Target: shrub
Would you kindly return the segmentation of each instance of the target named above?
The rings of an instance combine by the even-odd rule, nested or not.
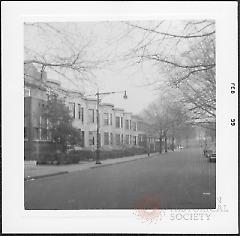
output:
[[[40,155],[38,160],[37,163],[38,164],[51,164],[51,161],[52,163],[55,159],[55,158],[54,154],[47,153],[49,154],[42,154]]]
[[[66,157],[67,160],[71,163],[75,164],[79,162],[80,161],[80,157],[78,153],[74,152],[70,152],[72,153],[69,153]]]
[[[75,164],[81,162],[79,161],[84,161],[95,160],[96,158],[96,154],[95,150],[94,152],[90,150],[74,150],[68,153],[59,153],[55,152],[41,155],[41,156],[37,162],[37,164],[67,164]],[[147,150],[143,148],[130,147],[132,148],[127,148],[111,150],[107,151],[108,150],[101,150],[100,153],[100,160],[117,158],[136,155],[147,153]]]
[[[89,150],[77,150],[79,151],[75,150],[77,151],[71,151],[68,155],[68,157],[74,161],[74,162],[85,161],[90,160],[95,158],[95,152],[93,152]]]

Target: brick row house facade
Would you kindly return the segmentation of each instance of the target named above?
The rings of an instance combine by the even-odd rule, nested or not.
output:
[[[70,114],[74,118],[73,122],[73,126],[79,130],[82,138],[79,146],[85,149],[92,149],[96,148],[97,140],[97,100],[93,98],[85,98],[81,92],[73,90],[68,90],[62,87],[60,81],[49,80],[46,73],[41,73],[32,65],[30,64],[24,67],[24,125],[25,159],[32,159],[31,154],[33,152],[39,152],[39,148],[51,144],[51,133],[49,127],[48,121],[43,120],[41,114],[47,102],[48,96],[48,92],[51,90],[58,93],[59,97],[64,98],[66,106],[68,106]],[[155,150],[155,138],[148,135],[146,129],[147,124],[137,116],[123,110],[123,109],[114,107],[114,105],[109,103],[101,103],[99,108],[100,118],[100,146],[105,149],[115,149],[123,146],[132,147],[146,147],[150,142]]]

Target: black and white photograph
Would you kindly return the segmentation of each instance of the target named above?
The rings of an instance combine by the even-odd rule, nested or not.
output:
[[[24,22],[24,29],[24,187],[25,209],[134,209],[139,202],[143,201],[142,208],[150,208],[157,204],[160,209],[215,208],[216,196],[216,96],[215,21],[206,19],[188,20],[80,22]],[[150,200],[154,196],[154,203]]]
[[[222,29],[234,21],[232,46],[237,52],[234,16],[228,23],[227,16],[231,10],[227,11],[225,25],[223,21],[223,16],[212,14],[214,6],[210,4],[210,9],[204,15],[200,3],[199,14],[184,14],[184,3],[179,4],[182,10],[181,15],[167,10],[167,14],[137,17],[122,13],[129,6],[129,13],[139,2],[118,2],[119,9],[112,3],[83,4],[83,9],[96,9],[88,17],[75,14],[82,4],[70,4],[73,14],[66,10],[64,15],[64,5],[60,5],[61,13],[56,10],[57,17],[50,13],[53,8],[48,8],[39,2],[40,15],[28,14],[21,13],[17,21],[21,26],[21,37],[15,36],[20,54],[16,53],[17,60],[18,82],[8,82],[7,91],[12,88],[10,100],[4,106],[8,109],[13,108],[10,101],[14,100],[15,120],[8,118],[8,122],[22,131],[15,133],[21,149],[11,143],[11,149],[16,153],[10,162],[18,158],[17,175],[19,197],[21,215],[30,220],[39,215],[38,221],[55,213],[63,219],[65,213],[74,218],[72,226],[85,224],[83,228],[73,232],[92,232],[81,219],[94,223],[90,216],[101,217],[97,214],[122,214],[127,213],[131,217],[139,232],[143,226],[145,232],[160,232],[158,225],[164,225],[165,232],[173,232],[173,224],[179,224],[176,233],[183,233],[180,224],[199,225],[196,229],[203,230],[201,224],[212,225],[215,233],[214,219],[224,222],[223,218],[233,217],[237,209],[237,186],[233,175],[237,174],[237,153],[237,105],[237,62],[230,62],[236,55],[221,52],[224,44]],[[121,13],[121,17],[98,17],[97,11],[111,15]],[[223,224],[218,230],[228,229],[233,232],[237,225],[229,227]],[[7,66],[13,75],[15,70],[13,63]],[[228,9],[235,9],[232,1]],[[107,7],[100,10],[96,7],[101,5]],[[188,232],[196,233],[193,226]],[[10,136],[10,131],[5,139],[10,141]],[[226,33],[227,41],[232,36]],[[29,229],[34,230],[34,226],[30,224]],[[77,224],[77,214],[81,215]],[[88,216],[82,219],[85,211]],[[139,5],[139,9],[144,9],[143,5]],[[9,8],[14,7],[5,3]],[[22,231],[26,232],[21,224]]]

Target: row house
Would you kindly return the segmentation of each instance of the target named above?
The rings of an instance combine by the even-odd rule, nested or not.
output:
[[[73,118],[73,125],[81,134],[82,140],[79,146],[88,149],[92,149],[96,148],[97,142],[97,100],[94,98],[90,98],[84,97],[82,93],[78,91],[64,89],[59,81],[47,79],[46,73],[41,73],[31,64],[24,67],[24,131],[25,149],[28,149],[35,145],[36,146],[43,145],[51,142],[51,134],[48,122],[43,120],[41,114],[47,102],[49,93],[53,91],[58,94],[60,98],[64,99],[65,105],[68,106],[70,114]],[[142,128],[143,124],[147,125],[138,117],[133,115],[132,113],[126,112],[121,108],[116,108],[112,103],[100,103],[99,109],[100,129],[100,146],[105,149],[111,149],[126,146],[130,147],[133,146],[146,146],[150,136],[146,133],[146,129]]]

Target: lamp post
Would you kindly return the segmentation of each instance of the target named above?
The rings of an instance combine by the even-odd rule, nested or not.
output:
[[[100,159],[100,131],[99,133],[100,129],[100,115],[99,111],[100,103],[100,95],[107,95],[119,93],[124,93],[123,98],[126,99],[127,99],[127,95],[126,91],[118,91],[108,92],[104,92],[100,93],[99,91],[99,89],[95,95],[97,98],[97,142],[96,159],[96,164],[101,164]]]
[[[96,164],[101,164],[100,159],[100,131],[99,133],[100,125],[100,121],[99,116],[100,118],[99,109],[100,103],[99,90],[96,95],[97,97],[97,143],[96,158]]]

